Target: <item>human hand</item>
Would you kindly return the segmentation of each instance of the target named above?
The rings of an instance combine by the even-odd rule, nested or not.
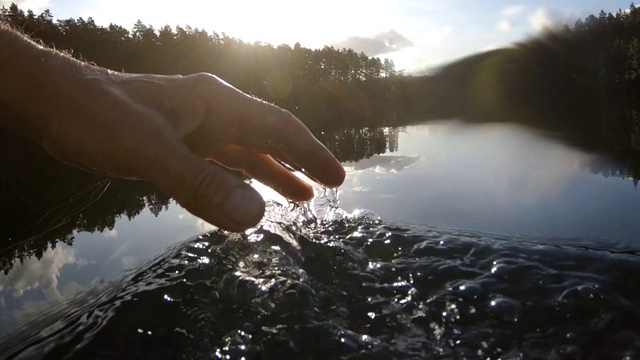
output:
[[[47,151],[60,160],[92,171],[112,176],[148,180],[175,199],[190,212],[219,227],[233,231],[242,231],[256,224],[264,214],[264,202],[259,194],[247,184],[205,159],[210,159],[227,168],[239,170],[273,188],[289,199],[303,201],[313,198],[313,189],[275,160],[296,165],[311,177],[328,186],[340,186],[346,174],[339,162],[310,132],[303,124],[288,111],[246,95],[211,74],[197,74],[183,77],[116,73],[73,61],[73,65],[64,65],[65,60],[56,59],[57,70],[41,83],[48,97],[44,102],[34,104],[41,110],[32,112],[39,118],[35,137]]]

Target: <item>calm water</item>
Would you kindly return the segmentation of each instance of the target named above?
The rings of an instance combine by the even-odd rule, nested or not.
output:
[[[137,182],[60,180],[60,199],[33,201],[21,213],[43,214],[18,227],[20,215],[5,224],[10,235],[1,252],[4,274],[0,274],[0,358],[120,358],[321,359],[336,358],[371,359],[406,358],[531,359],[640,359],[640,221],[640,196],[624,167],[595,161],[595,157],[537,137],[517,128],[501,126],[465,127],[444,123],[393,129],[359,130],[326,137],[331,149],[344,161],[349,175],[337,194],[317,188],[317,198],[307,207],[292,206],[259,184],[253,184],[272,200],[261,226],[242,235],[222,233]]]

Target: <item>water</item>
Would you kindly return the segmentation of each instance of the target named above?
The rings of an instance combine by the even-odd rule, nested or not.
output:
[[[3,251],[6,274],[0,276],[0,358],[84,358],[357,359],[499,359],[640,359],[640,288],[636,214],[640,209],[640,196],[623,168],[595,166],[594,157],[541,139],[513,127],[460,128],[450,123],[346,133],[340,147],[332,146],[349,171],[347,181],[337,194],[318,187],[315,201],[303,207],[290,204],[259,184],[253,184],[271,201],[261,226],[241,235],[220,232],[146,189],[126,190],[117,182],[93,182],[82,194],[50,212],[45,219],[61,219],[89,231],[74,230],[71,247],[61,233],[42,229],[30,233],[39,246],[30,251]],[[99,208],[109,220],[97,221]],[[24,253],[23,261],[6,257]]]
[[[640,233],[637,214],[640,207],[640,197],[636,188],[623,170],[599,165],[597,157],[574,150],[561,144],[545,141],[521,128],[498,125],[467,127],[444,123],[409,128],[394,135],[398,137],[399,151],[376,155],[355,163],[345,163],[349,175],[340,195],[342,207],[349,211],[358,208],[372,209],[384,219],[414,224],[419,224],[507,233],[564,237],[595,238],[618,241],[633,247]]]

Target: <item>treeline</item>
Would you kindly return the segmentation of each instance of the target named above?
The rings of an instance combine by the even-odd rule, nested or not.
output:
[[[597,81],[601,88],[609,95],[636,103],[640,97],[640,9],[632,3],[627,10],[620,10],[614,14],[601,11],[598,16],[591,15],[583,20],[578,20],[571,31],[577,36],[577,41],[591,51],[584,53],[587,63],[591,70],[597,74]]]
[[[122,26],[114,24],[104,27],[96,24],[92,18],[55,20],[49,9],[38,15],[30,11],[25,12],[14,4],[0,9],[0,20],[7,22],[44,44],[66,52],[78,58],[115,70],[133,73],[188,74],[199,72],[214,73],[244,91],[288,109],[306,121],[311,128],[344,127],[370,124],[374,115],[379,116],[382,104],[371,101],[391,96],[384,80],[396,76],[396,71],[392,60],[383,60],[347,49],[338,49],[328,46],[315,50],[303,47],[299,44],[275,46],[263,43],[247,43],[229,36],[186,26],[173,28],[167,25],[157,29],[140,21],[136,22],[131,31]]]
[[[550,31],[507,48],[481,53],[449,64],[431,76],[406,76],[397,73],[392,62],[345,49],[326,47],[314,50],[295,45],[250,44],[228,36],[185,26],[153,28],[139,21],[129,30],[119,25],[99,26],[90,18],[55,20],[49,10],[37,15],[30,11],[24,12],[15,5],[0,9],[0,19],[9,22],[34,38],[80,58],[118,71],[168,74],[215,73],[242,90],[288,109],[299,117],[316,133],[332,129],[405,125],[430,119],[457,118],[469,121],[518,123],[538,130],[544,135],[556,138],[587,150],[619,156],[637,156],[640,152],[640,10],[633,3],[629,9],[589,16],[570,27]]]
[[[575,26],[552,30],[507,48],[482,53],[453,62],[434,75],[412,80],[408,110],[412,117],[439,118],[460,118],[467,121],[517,123],[537,130],[543,135],[564,141],[586,150],[619,157],[640,156],[640,10],[632,4],[629,9],[612,14],[601,13],[576,22]]]

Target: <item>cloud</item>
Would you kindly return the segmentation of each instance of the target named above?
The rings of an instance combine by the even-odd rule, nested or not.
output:
[[[62,297],[57,287],[60,274],[60,269],[67,264],[73,264],[77,262],[74,249],[63,247],[55,247],[57,248],[46,250],[39,261],[34,255],[26,259],[23,263],[15,265],[13,269],[6,275],[0,274],[0,290],[12,291],[14,297],[20,297],[25,291],[38,288],[42,288],[48,300],[58,299]]]
[[[128,255],[130,255],[130,248],[131,244],[129,242],[125,242],[118,246],[111,256],[110,255],[104,263],[108,264],[115,261],[116,262],[121,261],[122,258]]]
[[[332,44],[338,48],[350,48],[357,52],[363,52],[369,56],[373,56],[383,54],[394,52],[407,47],[411,47],[415,44],[403,35],[392,29],[386,32],[382,32],[372,37],[353,36],[342,42]]]
[[[134,256],[130,255],[126,255],[126,256],[121,257],[122,268],[125,270],[131,270],[135,268],[138,264],[137,260]]]
[[[118,231],[115,229],[107,230],[106,228],[102,233],[104,237],[109,238],[118,238]]]
[[[198,232],[202,233],[204,232],[208,232],[216,229],[217,228],[213,225],[201,219],[198,219],[195,225]]]
[[[513,27],[513,22],[509,20],[501,20],[498,25],[499,28],[501,32],[506,32],[510,31]]]
[[[510,17],[516,16],[523,13],[526,9],[526,5],[512,5],[514,6],[509,6],[505,8],[503,8],[501,12],[503,16]]]
[[[4,6],[8,8],[14,2],[20,9],[25,11],[29,9],[35,11],[33,12],[38,12],[46,9],[51,6],[51,2],[48,0],[0,0],[0,7]]]
[[[391,155],[375,155],[375,156],[352,163],[351,162],[343,164],[347,173],[353,173],[371,169],[378,173],[397,173],[417,162],[421,158],[417,156]]]
[[[555,14],[544,8],[540,8],[530,15],[529,15],[528,19],[530,24],[535,30],[540,31],[547,29],[556,27],[560,21],[559,17]]]
[[[527,8],[527,5],[514,5],[503,8],[501,11],[502,19],[498,22],[498,27],[501,32],[507,32],[511,31],[514,27],[516,23],[513,19],[514,18],[523,13],[524,13]]]
[[[370,191],[370,188],[368,187],[360,186],[356,186],[350,189],[353,192],[366,192]]]

